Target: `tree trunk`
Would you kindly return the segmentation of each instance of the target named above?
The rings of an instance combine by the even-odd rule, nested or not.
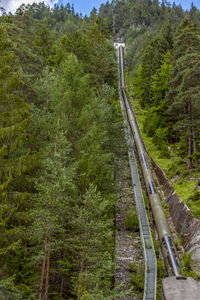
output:
[[[191,118],[192,132],[193,149],[193,153],[196,153],[197,152],[196,143],[196,136],[194,124],[193,113],[193,107],[191,104]],[[195,158],[195,164],[197,164],[197,160]]]
[[[81,259],[80,272],[80,276],[78,288],[78,295],[77,300],[80,300],[81,295],[82,283],[83,272],[85,268],[85,256],[86,244],[88,232],[87,231],[88,229],[87,228],[88,220],[86,216],[84,231],[85,231],[84,234],[83,242],[81,252]]]
[[[188,146],[188,168],[191,169],[192,169],[193,165],[192,167],[192,156],[191,158],[192,154],[192,129],[190,125],[189,127],[189,131]]]
[[[63,293],[64,279],[62,275],[61,284],[61,290],[60,288],[61,298],[63,294]]]
[[[193,125],[192,130],[193,144],[193,152],[194,154],[197,153],[196,140],[196,135],[195,128]],[[199,164],[198,163],[197,159],[195,157],[195,165]]]
[[[85,255],[85,251],[84,246],[81,252],[81,262],[80,271],[80,275],[78,289],[78,295],[77,300],[80,300],[80,294],[82,286],[82,274],[84,270]]]
[[[197,152],[196,143],[196,135],[194,125],[192,128],[193,144],[193,153],[196,153]]]
[[[50,264],[50,234],[48,235],[47,244],[47,262],[46,275],[45,290],[44,300],[48,300],[48,296],[49,280]]]
[[[39,296],[38,300],[41,300],[42,298],[42,293],[44,278],[45,271],[46,261],[46,257],[47,241],[47,237],[46,237],[44,245],[45,253],[43,260],[42,270],[40,283],[39,290]]]

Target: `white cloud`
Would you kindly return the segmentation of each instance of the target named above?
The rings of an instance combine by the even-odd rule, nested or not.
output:
[[[16,9],[20,7],[19,6],[23,3],[27,5],[28,4],[32,4],[34,2],[38,3],[43,1],[39,0],[0,0],[0,7],[3,7],[8,12],[10,12],[15,13]],[[59,1],[56,0],[44,0],[44,2],[52,7],[52,6]]]

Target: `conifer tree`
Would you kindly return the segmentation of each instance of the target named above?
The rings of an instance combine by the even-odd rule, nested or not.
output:
[[[88,68],[88,72],[92,74],[97,83],[98,87],[103,84],[106,83],[110,85],[116,85],[116,77],[112,75],[116,74],[116,65],[114,59],[113,45],[107,40],[108,34],[103,20],[99,17],[89,31],[86,38],[86,42],[88,46],[89,52],[88,62],[89,60]]]
[[[20,89],[22,82],[19,73],[15,72],[15,57],[12,51],[12,44],[8,37],[5,27],[0,24],[0,50],[1,54],[0,61],[0,216],[1,220],[0,265],[0,279],[13,278],[17,281],[23,282],[23,260],[27,260],[25,255],[26,249],[24,242],[25,233],[24,228],[28,221],[28,217],[26,211],[30,205],[30,189],[28,183],[29,174],[36,164],[36,160],[35,156],[31,154],[28,146],[29,136],[28,130],[31,116],[30,111],[30,107],[21,96]]]
[[[75,169],[70,167],[70,145],[65,136],[64,130],[62,127],[62,122],[55,118],[52,123],[51,138],[51,142],[47,145],[42,159],[40,175],[36,181],[36,185],[37,193],[34,198],[34,207],[31,212],[33,222],[30,230],[32,245],[32,255],[31,259],[34,270],[33,283],[38,286],[38,299],[49,299],[53,293],[61,296],[70,291],[66,291],[67,281],[70,281],[70,252],[72,249],[69,245],[69,241],[71,237],[69,230],[71,227],[70,223],[73,220],[74,212],[73,206],[75,205],[73,197],[76,193],[76,188],[73,181]]]
[[[79,265],[78,279],[75,286],[76,295],[78,296],[78,299],[90,299],[98,295],[98,294],[105,297],[110,295],[111,279],[114,265],[112,259],[113,244],[112,241],[112,221],[108,216],[110,203],[101,197],[95,186],[91,184],[89,188],[81,201],[81,205],[77,209],[77,218],[74,219],[74,226],[73,231],[75,235],[74,248],[77,254]]]
[[[188,164],[188,168],[192,169],[193,163],[193,159],[197,154],[196,138],[198,133],[200,112],[199,101],[200,91],[199,93],[200,63],[200,35],[198,27],[191,22],[187,17],[181,23],[175,35],[173,57],[172,66],[173,64],[169,85],[169,91],[166,98],[169,106],[169,112],[174,123],[174,129],[173,133],[178,137],[183,136],[187,139]]]
[[[82,61],[84,66],[87,71],[87,68],[86,63],[88,66],[87,58],[88,60],[88,51],[87,44],[85,38],[85,37],[80,31],[76,31],[76,32],[62,36],[62,38],[57,42],[56,47],[55,64],[57,65],[59,64],[67,58],[68,54],[73,53],[81,63]]]
[[[46,18],[43,22],[43,24],[39,24],[38,27],[37,38],[36,36],[35,44],[38,48],[38,52],[39,54],[42,58],[44,62],[44,65],[48,63],[51,58],[50,59],[50,55],[53,55],[53,37],[48,27],[47,21]]]
[[[155,75],[153,75],[152,88],[153,105],[149,110],[145,118],[144,126],[144,130],[148,135],[153,137],[153,140],[158,147],[161,151],[163,156],[169,156],[168,146],[167,148],[169,137],[170,127],[170,123],[168,123],[168,117],[166,112],[167,110],[167,106],[165,101],[165,97],[167,90],[168,92],[168,87],[170,71],[172,67],[171,63],[171,59],[172,55],[169,51],[164,56],[164,58],[161,64],[161,67],[157,70]]]
[[[140,101],[141,105],[144,107],[150,108],[154,103],[153,92],[152,87],[153,81],[153,77],[162,64],[162,61],[166,52],[171,50],[173,45],[172,31],[169,24],[165,24],[155,38],[152,38],[150,42],[147,46],[142,57],[142,61],[137,73],[133,80],[133,82],[135,89],[136,95]]]
[[[163,60],[161,64],[161,67],[157,70],[155,75],[153,75],[152,89],[153,93],[153,100],[154,106],[158,106],[161,105],[164,100],[166,92],[167,92],[168,88],[169,77],[172,66],[171,62],[172,56],[170,51],[168,51],[164,56]]]
[[[110,281],[113,268],[112,256],[113,208],[115,198],[113,194],[113,154],[110,146],[112,142],[107,130],[113,122],[114,116],[109,100],[115,95],[114,89],[108,86],[104,86],[98,99],[90,85],[90,76],[84,73],[76,57],[72,54],[68,54],[67,59],[60,64],[59,73],[50,76],[45,72],[46,83],[42,83],[49,91],[46,95],[47,104],[41,106],[42,114],[39,118],[43,117],[44,131],[47,136],[43,145],[43,157],[39,177],[36,181],[37,193],[34,198],[35,207],[32,211],[33,225],[31,229],[32,244],[32,265],[36,261],[38,267],[34,269],[36,275],[32,277],[33,284],[38,287],[37,293],[41,300],[48,293],[50,298],[54,294],[68,298],[73,284],[74,292],[80,297],[89,293],[98,293],[108,295],[110,286]],[[93,260],[101,256],[106,262],[105,268],[100,264],[91,266]],[[84,283],[88,271],[89,273],[91,284]],[[84,255],[84,269],[79,258],[83,251]],[[83,246],[83,239],[85,232],[89,234]],[[103,228],[107,228],[107,236],[104,232]],[[88,220],[85,225],[85,215]],[[102,279],[102,272],[106,274]],[[99,281],[97,286],[95,281]]]

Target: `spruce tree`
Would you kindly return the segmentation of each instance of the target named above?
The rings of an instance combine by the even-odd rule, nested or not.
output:
[[[36,181],[36,185],[37,193],[34,197],[34,207],[31,211],[32,223],[30,230],[30,241],[32,245],[31,262],[34,272],[32,279],[32,287],[37,286],[38,299],[50,299],[52,295],[63,296],[69,292],[67,289],[70,279],[70,266],[73,262],[70,259],[72,248],[70,248],[71,230],[71,223],[74,217],[74,210],[73,206],[75,205],[74,195],[76,195],[76,188],[74,182],[75,169],[70,167],[70,144],[66,139],[64,130],[62,127],[62,122],[55,118],[52,123],[51,140],[47,145],[45,151],[43,151],[43,156],[41,164],[41,170]]]
[[[74,220],[74,225],[73,229],[74,235],[74,248],[79,264],[78,277],[75,286],[75,293],[79,299],[90,299],[97,296],[101,299],[104,299],[109,296],[111,285],[111,276],[112,278],[114,264],[112,258],[113,245],[112,238],[113,231],[112,230],[112,219],[109,218],[109,212],[108,208],[110,204],[107,200],[102,197],[95,186],[91,184],[86,192],[86,193],[81,201],[81,205],[76,210],[77,216]]]
[[[187,142],[187,147],[188,167],[191,169],[193,165],[193,158],[196,157],[197,153],[196,137],[198,133],[200,112],[199,101],[200,91],[199,93],[200,63],[200,35],[198,27],[191,22],[187,17],[181,23],[177,31],[175,36],[173,56],[171,76],[170,75],[169,90],[166,99],[169,106],[169,113],[174,123],[174,129],[173,133],[178,137],[176,138],[183,136]]]
[[[142,61],[137,73],[133,80],[134,85],[137,98],[139,99],[142,106],[148,108],[155,105],[153,95],[152,85],[153,83],[153,77],[157,71],[160,67],[165,54],[172,49],[173,43],[172,32],[171,28],[169,24],[165,24],[155,38],[152,38],[146,48],[142,57]]]
[[[49,57],[53,55],[53,37],[49,29],[46,18],[43,22],[43,24],[39,24],[38,26],[38,30],[35,42],[35,44],[37,47],[38,52],[44,62],[43,61],[44,66],[51,61],[51,57]]]
[[[24,279],[23,269],[26,258],[26,248],[24,244],[25,236],[25,227],[28,222],[27,210],[30,205],[30,196],[31,190],[28,182],[30,173],[36,164],[36,160],[35,156],[31,154],[28,146],[29,138],[29,127],[31,116],[30,107],[21,96],[21,90],[22,82],[20,74],[15,71],[15,57],[12,50],[13,44],[9,39],[5,28],[0,24],[0,49],[1,53],[0,62],[0,214],[1,222],[0,265],[0,276],[2,280],[10,278],[10,282],[24,282],[24,290],[26,285]]]
[[[114,59],[114,51],[113,46],[108,40],[108,34],[104,23],[102,19],[98,18],[87,34],[86,41],[89,50],[88,57],[88,61],[87,72],[91,73],[99,88],[102,84],[106,83],[110,85],[115,85],[117,80],[116,75],[117,71],[116,66]]]

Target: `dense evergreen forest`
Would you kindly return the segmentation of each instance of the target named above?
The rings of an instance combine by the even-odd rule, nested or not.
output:
[[[196,217],[200,219],[200,193],[197,187],[200,176],[200,94],[199,86],[200,72],[200,12],[192,3],[190,11],[184,11],[180,6],[172,5],[167,1],[149,0],[145,1],[135,0],[129,1],[118,1],[102,5],[99,13],[116,39],[120,38],[126,42],[127,86],[133,99],[133,105],[138,113],[138,118],[146,141],[152,151],[153,158],[162,166],[178,194],[189,206]]]
[[[145,130],[152,137],[164,156],[170,157],[169,145],[176,145],[181,161],[187,164],[189,169],[198,168],[200,161],[200,132],[199,127],[200,119],[199,90],[200,68],[200,12],[194,5],[189,12],[184,12],[180,6],[170,5],[164,0],[160,5],[158,0],[121,0],[101,5],[99,12],[94,8],[89,17],[76,14],[73,7],[69,4],[51,9],[43,3],[28,5],[21,5],[14,15],[8,14],[2,9],[0,21],[0,217],[0,298],[5,300],[20,299],[113,299],[118,292],[113,283],[115,265],[114,256],[114,227],[116,194],[115,177],[115,160],[121,150],[120,145],[123,140],[121,116],[118,102],[116,57],[113,47],[114,38],[124,38],[127,46],[126,61],[135,95],[143,108],[147,110]]]
[[[51,9],[41,3],[20,7],[14,16],[3,14],[0,19],[0,97],[1,101],[0,118],[0,200],[0,230],[1,234],[0,251],[0,299],[89,299],[95,295],[102,299],[112,295],[111,288],[114,266],[114,206],[115,202],[114,173],[114,161],[118,140],[118,133],[121,129],[119,113],[116,103],[117,68],[113,46],[102,20],[89,18],[83,19],[69,6]]]

